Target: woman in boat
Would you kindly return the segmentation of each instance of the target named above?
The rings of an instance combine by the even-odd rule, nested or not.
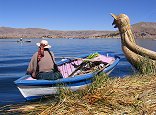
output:
[[[48,41],[44,40],[43,39],[40,43],[36,43],[37,46],[39,46],[38,51],[39,52],[34,53],[34,54],[31,59],[31,60],[27,69],[27,74],[29,74],[33,77],[31,78],[37,79],[54,80],[61,78],[62,78],[62,75],[57,73],[57,75],[54,74],[59,71],[58,70],[56,63],[55,65],[55,62],[54,53],[48,49],[52,47],[48,44]]]

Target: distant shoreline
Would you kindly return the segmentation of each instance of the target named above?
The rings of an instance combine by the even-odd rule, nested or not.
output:
[[[113,39],[111,38],[116,39],[121,39],[118,37],[114,37],[100,38],[90,38],[92,37],[88,38],[75,38],[77,37],[73,38],[63,38],[65,37],[57,38],[43,38],[35,37],[31,37],[29,38],[22,38],[25,39]],[[0,38],[1,39],[21,39],[19,38],[9,37],[7,38]]]
[[[117,31],[108,31],[102,30],[104,31],[96,30],[84,30],[70,31],[52,30],[37,28],[16,28],[4,27],[0,27],[0,39],[4,39],[23,38],[58,38],[65,38],[69,39],[76,38],[82,39],[93,38],[102,38],[100,39],[107,38],[120,38],[119,32]],[[142,22],[132,25],[132,31],[134,35],[135,38],[150,39],[156,39],[156,23],[154,22]]]
[[[24,39],[28,39],[26,40],[33,39],[120,39],[120,37],[113,37],[101,38],[97,37],[99,38],[62,38],[64,37],[60,38],[43,38],[35,37],[31,37],[29,38],[22,38]],[[134,39],[147,39],[156,40],[156,38],[144,38],[138,37]],[[0,38],[1,39],[21,39],[19,38],[9,37],[7,38]]]

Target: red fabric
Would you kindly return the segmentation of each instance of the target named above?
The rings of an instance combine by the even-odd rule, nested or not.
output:
[[[38,57],[37,55],[38,63],[40,61],[43,56],[44,58],[44,47],[47,45],[43,44],[40,44],[40,46],[38,50]]]

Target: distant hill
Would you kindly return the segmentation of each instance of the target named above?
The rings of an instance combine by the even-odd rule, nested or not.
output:
[[[38,28],[16,28],[4,27],[0,27],[0,38],[45,38],[43,37],[48,38],[120,38],[118,31],[98,31],[94,30],[72,31],[64,31],[50,30]],[[139,23],[132,25],[132,29],[134,34],[136,38],[151,38],[155,39],[156,37],[156,23],[148,22],[142,22],[140,23]]]
[[[142,22],[132,25],[132,29],[134,34],[136,38],[151,38],[156,39],[156,23],[152,22]]]
[[[156,39],[156,22],[141,22],[139,23],[138,23],[131,25],[133,27],[131,28],[135,38],[151,39]],[[120,38],[119,34],[117,31],[116,34],[112,35],[113,34],[109,34],[113,36],[112,37]]]
[[[112,33],[115,33],[112,31],[98,31],[90,30],[86,31],[88,30],[80,31],[63,31],[51,30],[36,28],[14,28],[4,27],[0,27],[0,38],[41,38],[45,37],[50,38],[92,38],[105,35]]]

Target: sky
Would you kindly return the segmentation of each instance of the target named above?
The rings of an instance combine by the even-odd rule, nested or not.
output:
[[[131,21],[131,24],[133,24],[141,22],[156,22],[156,0],[0,0],[0,27],[26,28],[42,28],[52,30],[115,30],[112,25],[113,19],[110,14],[110,13],[119,14],[124,13],[128,15]]]

